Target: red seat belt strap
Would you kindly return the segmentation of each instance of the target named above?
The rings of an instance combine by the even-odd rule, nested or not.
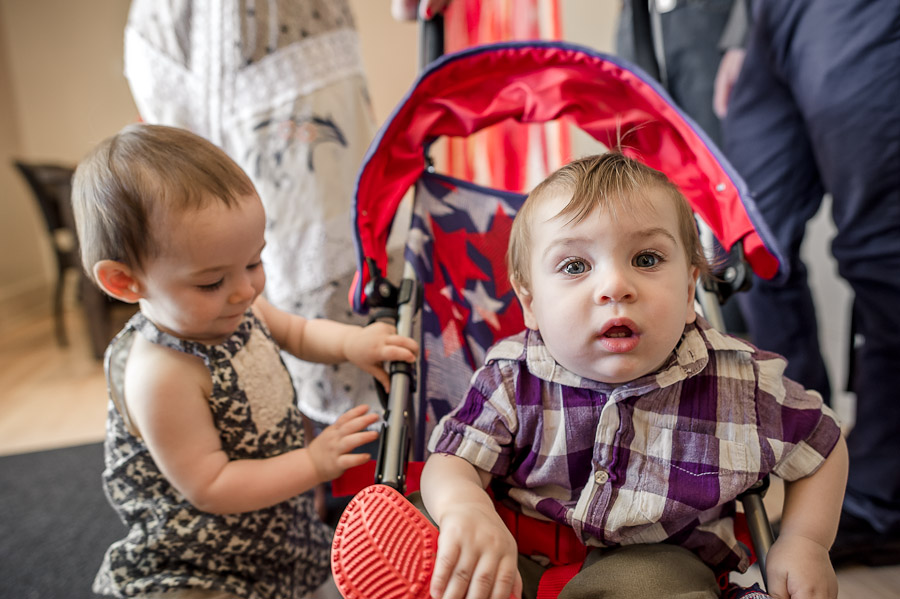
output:
[[[537,590],[536,599],[557,599],[561,591],[568,583],[581,569],[583,563],[576,563],[562,566],[552,566],[546,570],[540,579]]]
[[[520,553],[528,556],[539,555],[547,557],[554,566],[560,566],[584,562],[588,549],[580,540],[570,527],[560,525],[556,522],[540,520],[525,515],[498,502],[494,503],[499,515],[517,541]]]

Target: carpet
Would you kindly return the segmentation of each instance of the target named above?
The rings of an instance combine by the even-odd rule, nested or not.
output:
[[[125,534],[125,528],[105,498],[101,484],[103,461],[102,443],[0,457],[0,598],[43,599],[94,599],[91,584],[108,546]]]

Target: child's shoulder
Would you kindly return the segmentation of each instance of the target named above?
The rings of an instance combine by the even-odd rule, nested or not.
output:
[[[208,395],[211,390],[212,384],[208,370],[200,358],[153,342],[136,333],[127,358],[124,373],[124,388],[126,397],[151,397],[195,386],[200,388]]]

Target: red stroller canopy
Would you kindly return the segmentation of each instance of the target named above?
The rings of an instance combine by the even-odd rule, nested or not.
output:
[[[622,132],[627,154],[666,174],[681,190],[727,251],[742,239],[746,258],[757,275],[767,279],[786,276],[779,269],[779,254],[766,227],[751,200],[746,185],[715,146],[694,122],[680,111],[659,84],[626,62],[585,48],[554,42],[516,42],[476,47],[442,57],[423,72],[370,146],[357,181],[354,217],[358,271],[351,298],[355,311],[366,311],[363,290],[370,277],[364,258],[373,258],[383,274],[387,268],[387,242],[394,216],[406,191],[426,169],[424,151],[437,136],[462,137],[509,118],[522,123],[540,123],[566,118],[607,147],[615,147]]]

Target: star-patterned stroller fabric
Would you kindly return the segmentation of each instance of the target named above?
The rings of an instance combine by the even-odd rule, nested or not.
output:
[[[497,340],[520,331],[524,326],[521,308],[509,282],[505,262],[505,250],[514,215],[525,199],[522,195],[487,189],[426,172],[417,182],[415,207],[405,258],[413,264],[423,288],[423,307],[421,315],[421,333],[422,355],[420,377],[423,390],[415,441],[417,447],[423,446],[436,422],[453,408],[466,393],[471,376],[477,366],[483,363],[486,350]]]

